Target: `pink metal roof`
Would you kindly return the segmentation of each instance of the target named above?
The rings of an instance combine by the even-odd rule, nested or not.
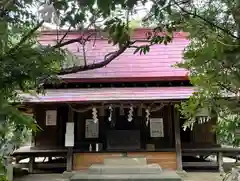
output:
[[[187,79],[187,71],[183,69],[171,67],[175,64],[182,61],[182,54],[184,49],[188,44],[189,42],[186,38],[185,34],[181,33],[177,33],[172,43],[169,43],[167,46],[163,44],[157,45],[152,46],[150,52],[145,55],[133,54],[134,50],[133,48],[129,49],[105,67],[93,70],[71,74],[61,76],[65,79],[82,79],[80,80],[89,79],[87,80],[96,79],[112,79],[116,81],[122,79],[128,78],[131,79],[135,78],[137,82],[147,78],[156,80],[157,79],[161,80],[166,79]],[[105,39],[96,39],[95,45],[92,41],[88,43],[85,48],[87,52],[86,51],[87,63],[90,64],[96,62],[102,61],[107,53],[112,52],[119,48],[113,46]],[[82,53],[82,49],[81,44],[75,43],[64,47],[80,58],[83,62]],[[43,33],[40,38],[40,42],[44,45],[51,44],[56,40],[56,34],[50,33]],[[145,36],[146,30],[138,30],[135,34],[135,39],[144,38]],[[80,35],[76,33],[72,33],[65,38],[67,39],[76,38]],[[140,45],[145,43],[139,43],[135,45]]]
[[[46,90],[45,95],[32,96],[25,94],[21,95],[25,103],[26,102],[38,103],[55,102],[88,102],[95,101],[93,102],[100,101],[98,102],[105,101],[112,101],[145,100],[171,100],[188,99],[193,93],[195,91],[193,87],[144,87],[138,88],[94,88],[72,89],[62,89]]]

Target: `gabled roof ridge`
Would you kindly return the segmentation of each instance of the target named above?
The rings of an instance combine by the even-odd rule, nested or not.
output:
[[[77,34],[81,34],[82,32],[78,30],[72,30],[68,32],[68,30],[42,30],[41,33],[42,36],[47,35],[64,35],[67,31],[69,35],[70,34],[75,35]],[[174,33],[174,38],[187,38],[188,34],[189,33],[181,31],[177,31],[175,32]],[[152,28],[136,28],[132,31],[135,31],[135,34],[146,33],[146,31],[150,31],[154,29]],[[89,29],[85,34],[93,32],[95,32],[95,30],[93,29]]]

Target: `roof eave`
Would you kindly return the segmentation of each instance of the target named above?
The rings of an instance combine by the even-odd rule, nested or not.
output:
[[[189,77],[187,76],[170,76],[166,77],[123,77],[119,78],[115,77],[109,78],[63,78],[62,80],[67,83],[100,83],[117,82],[117,83],[124,82],[147,82],[164,81],[188,81],[189,79]]]

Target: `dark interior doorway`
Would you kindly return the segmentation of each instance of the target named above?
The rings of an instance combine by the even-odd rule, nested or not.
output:
[[[185,131],[183,128],[184,122],[187,120],[183,119],[180,119],[180,130],[181,142],[184,143],[190,143],[191,141],[191,132],[190,128],[187,128]]]

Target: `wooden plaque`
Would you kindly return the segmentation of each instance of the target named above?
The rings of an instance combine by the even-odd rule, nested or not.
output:
[[[57,110],[47,110],[46,113],[46,126],[56,126],[57,124]]]

